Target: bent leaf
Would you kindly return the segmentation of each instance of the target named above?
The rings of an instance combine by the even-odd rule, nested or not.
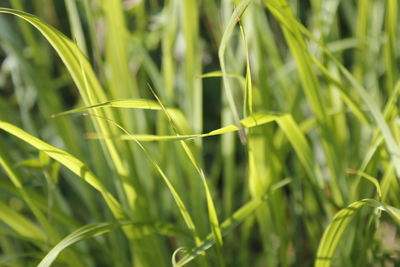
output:
[[[310,148],[306,138],[298,125],[290,114],[275,114],[257,113],[240,120],[240,123],[243,128],[250,128],[260,126],[272,122],[277,122],[279,126],[286,136],[295,150],[301,162],[312,182],[320,187],[323,185],[322,177],[319,169],[313,158],[313,154],[311,148]],[[240,128],[233,124],[227,126],[202,134],[166,136],[139,134],[138,135],[132,134],[125,134],[118,137],[122,140],[147,141],[159,141],[176,140],[180,141],[188,139],[209,137],[237,131]],[[101,136],[90,134],[88,138],[110,138],[110,136]],[[116,101],[112,101],[115,105],[119,105],[117,99]]]
[[[91,238],[99,235],[104,234],[121,227],[128,225],[132,227],[134,233],[133,238],[139,238],[151,234],[155,233],[159,233],[165,235],[170,235],[174,230],[172,225],[163,223],[144,223],[122,222],[118,222],[116,223],[98,223],[86,225],[76,230],[67,236],[51,249],[38,265],[38,267],[49,267],[63,250],[72,245],[83,240]]]
[[[400,224],[400,211],[393,207],[384,205],[382,203],[372,199],[364,199],[353,203],[346,208],[339,211],[334,217],[332,221],[325,230],[322,238],[319,245],[315,262],[315,267],[327,267],[331,266],[331,261],[338,244],[347,226],[357,213],[362,207],[367,206],[380,210],[387,212],[396,222],[398,224]]]

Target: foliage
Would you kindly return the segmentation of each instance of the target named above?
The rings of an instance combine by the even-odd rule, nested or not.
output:
[[[169,0],[165,1],[99,0],[5,0],[0,2],[0,194],[0,266],[7,266],[197,266],[383,266],[400,264],[398,231],[400,220],[400,201],[399,194],[400,162],[398,100],[400,90],[398,38],[398,5],[396,0],[341,1],[257,0]]]

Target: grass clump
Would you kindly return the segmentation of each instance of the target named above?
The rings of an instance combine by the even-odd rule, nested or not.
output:
[[[400,263],[398,230],[400,219],[399,179],[400,175],[398,105],[400,86],[398,67],[398,5],[396,0],[374,1],[223,0],[111,1],[92,0],[38,1],[2,1],[0,11],[0,199],[0,266],[11,266],[266,266],[386,266]]]

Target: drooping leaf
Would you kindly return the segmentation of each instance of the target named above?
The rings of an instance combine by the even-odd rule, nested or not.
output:
[[[63,250],[76,243],[93,237],[107,233],[118,228],[121,228],[125,226],[130,225],[134,233],[133,238],[140,238],[150,234],[157,233],[165,235],[177,234],[175,229],[173,225],[169,224],[161,223],[145,223],[123,222],[106,222],[102,223],[98,223],[86,225],[76,230],[67,236],[51,249],[38,265],[38,267],[48,267],[55,261],[57,257]]]

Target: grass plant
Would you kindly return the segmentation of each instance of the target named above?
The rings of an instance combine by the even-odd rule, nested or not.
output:
[[[400,241],[398,233],[400,222],[400,136],[398,102],[400,90],[399,61],[399,7],[396,0],[308,0],[165,0],[134,1],[130,0],[2,0],[0,7],[0,266],[138,266],[316,266],[397,266],[400,262]]]

